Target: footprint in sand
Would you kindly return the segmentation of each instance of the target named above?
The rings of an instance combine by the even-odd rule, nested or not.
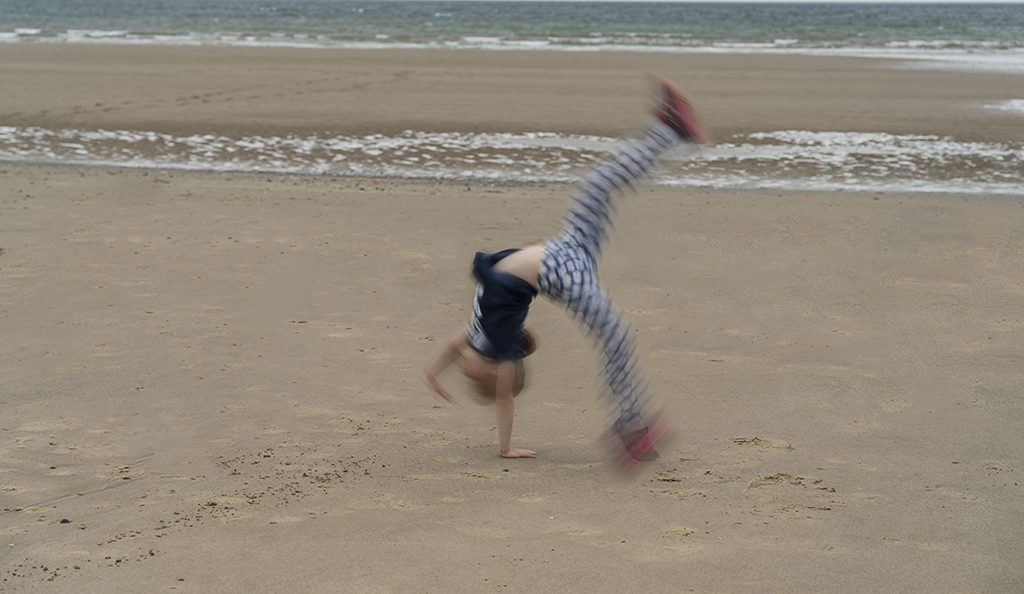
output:
[[[787,452],[795,450],[790,444],[781,440],[757,437],[738,437],[730,440],[737,445],[749,445],[757,447],[762,452]]]
[[[706,495],[703,491],[696,489],[673,489],[651,489],[651,491],[655,497],[663,499],[684,500],[693,497],[698,497]]]
[[[692,497],[702,497],[707,494],[699,489],[683,487],[682,483],[700,479],[705,475],[699,472],[684,473],[676,469],[657,471],[650,480],[653,485],[647,488],[656,498],[682,500]]]
[[[791,475],[787,473],[777,473],[770,475],[760,476],[751,482],[744,495],[749,499],[761,503],[754,507],[754,512],[765,514],[775,518],[795,520],[816,518],[815,512],[829,511],[843,503],[834,496],[834,488],[824,486],[821,479]]]
[[[771,486],[790,485],[800,487],[819,485],[822,481],[819,479],[796,476],[785,473],[777,473],[772,475],[764,476],[759,477],[752,482],[749,487],[751,489],[762,487]]]

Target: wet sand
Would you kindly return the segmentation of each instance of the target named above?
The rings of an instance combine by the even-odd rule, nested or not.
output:
[[[681,435],[661,463],[634,482],[617,481],[596,438],[607,418],[595,386],[596,358],[589,343],[559,309],[541,300],[529,316],[539,341],[528,388],[518,400],[514,442],[540,452],[536,460],[501,460],[489,408],[438,406],[417,377],[434,348],[466,320],[473,288],[468,268],[474,252],[524,244],[553,233],[573,188],[556,184],[468,183],[0,164],[0,577],[4,592],[426,592],[537,591],[554,592],[1013,592],[1021,590],[1022,320],[1024,249],[1020,197],[644,188],[622,200],[601,275],[632,321],[651,383],[675,418]],[[1016,77],[897,70],[885,62],[800,57],[600,55],[457,52],[340,52],[11,45],[0,49],[0,77],[20,83],[0,96],[2,125],[260,133],[431,130],[553,131],[615,135],[631,132],[642,113],[644,67],[684,82],[715,136],[756,130],[807,129],[926,133],[994,141],[1020,137],[1021,118],[975,106],[1024,96]]]
[[[772,130],[852,131],[953,136],[962,141],[1018,141],[1024,137],[1024,122],[1018,115],[979,107],[1024,97],[1024,77],[908,69],[900,61],[772,55],[591,53],[374,50],[370,51],[245,48],[134,47],[15,44],[0,46],[0,75],[6,88],[0,98],[2,125],[65,128],[146,130],[174,134],[307,134],[327,131],[339,134],[395,134],[404,130],[472,132],[557,132],[618,137],[634,131],[648,95],[644,71],[654,71],[679,83],[689,93],[716,138]]]

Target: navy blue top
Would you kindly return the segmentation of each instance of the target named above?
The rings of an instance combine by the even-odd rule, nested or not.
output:
[[[509,249],[494,254],[476,253],[473,265],[473,274],[482,290],[478,290],[477,300],[480,310],[479,322],[482,330],[490,344],[492,353],[480,352],[485,356],[498,359],[522,359],[526,354],[521,345],[522,333],[529,306],[538,292],[529,282],[512,274],[494,270],[494,266],[501,260],[519,250]]]

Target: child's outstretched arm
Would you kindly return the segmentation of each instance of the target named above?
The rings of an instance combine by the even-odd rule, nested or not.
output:
[[[432,362],[428,365],[423,374],[424,381],[435,398],[440,401],[457,404],[456,400],[440,382],[437,377],[458,359],[463,351],[468,346],[466,329],[464,328],[453,336],[448,342],[438,353]]]
[[[534,451],[511,447],[511,438],[514,415],[514,400],[515,364],[510,360],[505,360],[498,364],[495,400],[500,453],[503,458],[533,458],[537,455]]]

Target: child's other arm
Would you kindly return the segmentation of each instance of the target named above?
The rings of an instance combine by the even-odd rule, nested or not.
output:
[[[439,381],[438,376],[458,359],[463,350],[468,347],[465,328],[454,335],[435,357],[423,372],[423,379],[433,395],[437,400],[452,403],[456,403],[455,399]]]

